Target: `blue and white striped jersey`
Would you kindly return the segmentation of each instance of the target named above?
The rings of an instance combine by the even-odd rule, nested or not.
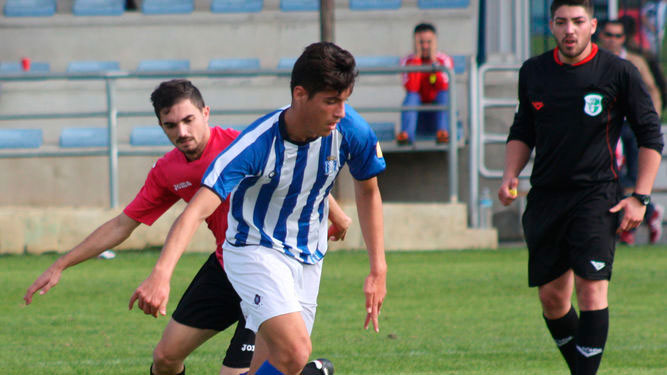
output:
[[[295,144],[286,139],[284,116],[284,108],[265,115],[254,122],[212,162],[202,180],[202,185],[211,189],[223,199],[231,194],[226,241],[235,246],[259,245],[275,249],[304,263],[313,264],[323,258],[327,248],[328,195],[342,166],[347,163],[354,178],[361,180],[372,178],[382,172],[386,166],[375,135],[365,120],[350,106],[346,105],[346,115],[329,136],[319,138],[304,144]]]

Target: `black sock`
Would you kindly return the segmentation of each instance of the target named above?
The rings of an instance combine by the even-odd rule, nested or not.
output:
[[[577,357],[576,372],[577,375],[595,375],[600,364],[604,348],[607,338],[609,323],[609,316],[608,307],[602,310],[590,311],[581,311],[579,327],[576,338]]]
[[[562,355],[567,363],[571,373],[574,374],[575,370],[576,356],[575,339],[579,323],[579,319],[575,310],[572,306],[566,315],[558,319],[551,320],[544,317],[547,327],[551,334]]]

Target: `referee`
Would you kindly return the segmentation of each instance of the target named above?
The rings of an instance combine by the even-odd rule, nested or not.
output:
[[[592,0],[554,0],[551,6],[550,27],[558,48],[524,62],[519,74],[519,106],[508,137],[503,180],[498,192],[499,201],[508,206],[516,197],[517,177],[528,161],[533,148],[535,157],[523,226],[529,252],[529,286],[538,288],[546,325],[565,359],[573,375],[591,375],[597,372],[605,345],[609,323],[607,293],[612,271],[616,232],[636,228],[642,221],[660,162],[663,144],[659,119],[637,69],[630,63],[598,47],[590,41],[598,22],[593,17]],[[635,192],[629,197],[623,198],[618,182],[618,172],[614,156],[614,148],[619,138],[624,118],[628,120],[639,144],[639,170]],[[574,288],[580,312],[576,312],[570,302]]]

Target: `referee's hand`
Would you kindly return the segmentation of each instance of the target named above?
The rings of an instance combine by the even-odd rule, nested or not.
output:
[[[623,211],[623,218],[617,230],[619,234],[624,231],[628,231],[637,228],[643,220],[646,211],[646,207],[633,197],[627,197],[619,202],[619,203],[610,209],[608,212],[615,213]]]
[[[518,186],[518,178],[514,177],[516,178],[511,178],[503,181],[498,191],[498,197],[500,202],[505,206],[509,205],[517,198],[518,194],[517,190]]]

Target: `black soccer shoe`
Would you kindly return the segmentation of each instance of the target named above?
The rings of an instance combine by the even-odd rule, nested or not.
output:
[[[301,375],[334,375],[334,365],[329,359],[320,358],[307,363],[302,371]]]

